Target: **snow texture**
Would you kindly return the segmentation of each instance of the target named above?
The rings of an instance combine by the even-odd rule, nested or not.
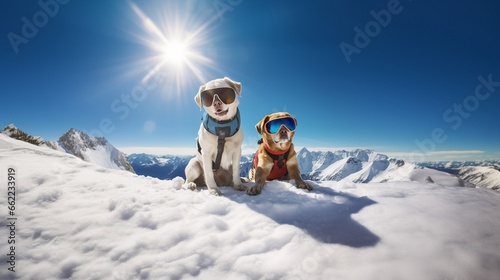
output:
[[[0,279],[296,279],[497,279],[500,274],[500,193],[486,189],[464,188],[453,178],[441,178],[439,182],[394,182],[361,184],[345,181],[310,182],[316,188],[310,192],[296,189],[291,182],[270,181],[260,196],[249,196],[229,188],[222,188],[223,196],[211,196],[206,189],[191,191],[182,188],[183,179],[164,180],[136,175],[126,171],[107,169],[61,152],[28,144],[0,135],[0,182],[6,182],[7,167],[16,168],[17,184],[16,273],[7,271],[7,241],[0,242]],[[4,191],[0,203],[0,236],[7,236],[7,204]]]

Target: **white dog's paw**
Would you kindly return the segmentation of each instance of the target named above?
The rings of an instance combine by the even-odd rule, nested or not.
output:
[[[210,188],[209,191],[211,195],[217,196],[221,196],[222,194],[219,188]]]
[[[189,189],[194,191],[196,189],[197,185],[193,182],[188,182],[184,185],[186,189]]]

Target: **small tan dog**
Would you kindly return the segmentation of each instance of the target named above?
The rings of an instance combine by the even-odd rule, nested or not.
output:
[[[297,188],[312,190],[313,188],[302,179],[296,155],[292,141],[297,123],[296,119],[288,113],[284,112],[279,112],[264,117],[260,122],[256,124],[256,129],[262,137],[259,148],[254,157],[253,166],[249,172],[249,179],[255,181],[255,185],[247,190],[248,195],[257,195],[261,192],[267,180],[285,180],[294,179]]]

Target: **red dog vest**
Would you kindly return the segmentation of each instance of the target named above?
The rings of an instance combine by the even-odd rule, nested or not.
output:
[[[267,180],[271,181],[272,180],[278,179],[288,174],[287,169],[286,162],[288,157],[289,151],[289,149],[285,151],[281,152],[275,152],[270,150],[267,146],[268,145],[263,144],[266,152],[273,160],[274,164],[270,173],[267,178]],[[254,166],[255,171],[256,170],[258,165],[258,153],[256,152],[254,156],[253,164]]]

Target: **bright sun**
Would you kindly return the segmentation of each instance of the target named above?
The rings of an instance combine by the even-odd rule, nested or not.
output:
[[[131,8],[139,18],[138,23],[141,28],[140,33],[135,35],[142,44],[148,47],[152,51],[151,55],[146,56],[141,61],[142,68],[150,69],[148,75],[159,72],[164,79],[161,84],[166,87],[165,94],[171,94],[176,93],[181,95],[184,87],[190,84],[197,84],[205,82],[206,72],[210,69],[214,69],[216,65],[212,60],[205,55],[204,51],[210,42],[209,30],[216,17],[210,18],[198,17],[198,14],[192,12],[192,6],[187,5],[182,9],[173,5],[155,9],[163,12],[158,14],[154,20],[148,16],[135,4],[131,3]]]
[[[178,67],[182,66],[182,64],[186,61],[188,53],[188,49],[187,45],[180,41],[174,41],[167,43],[164,50],[163,58],[166,63],[171,63]]]

